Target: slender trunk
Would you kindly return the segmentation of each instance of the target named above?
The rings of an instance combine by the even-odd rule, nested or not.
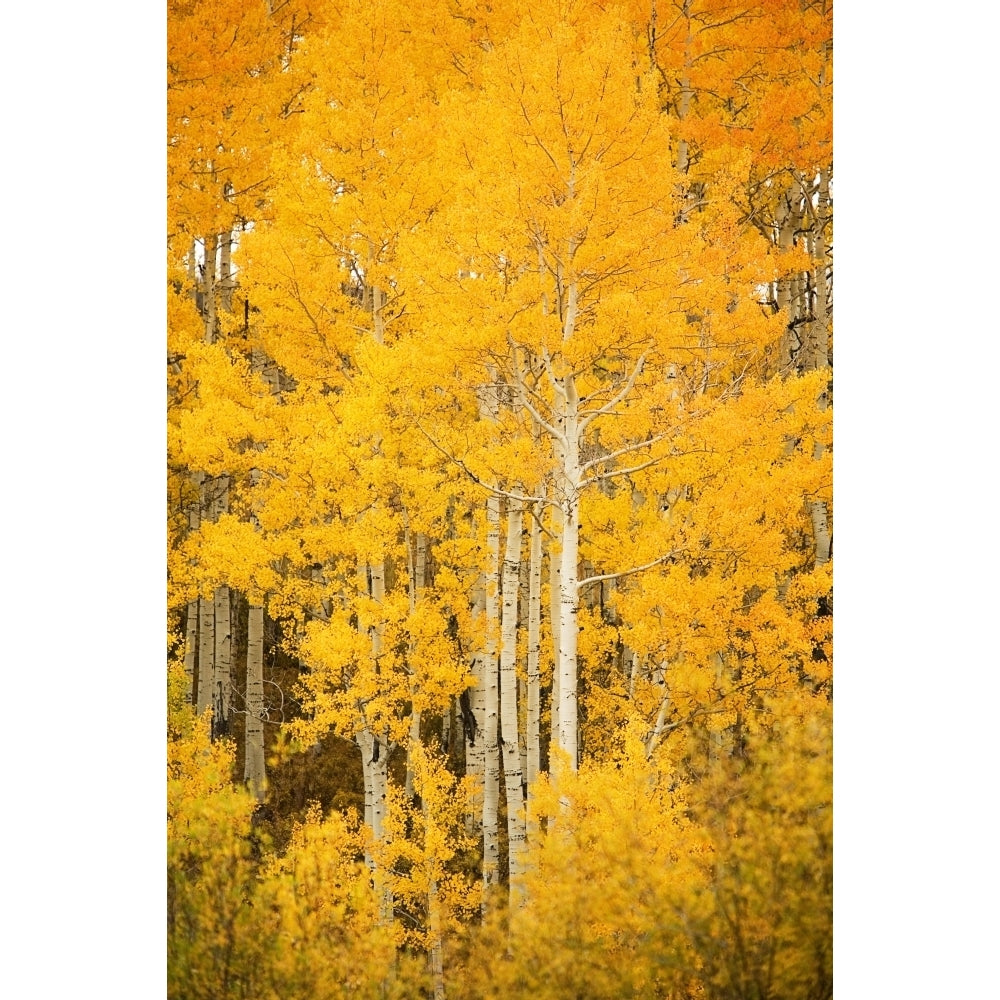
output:
[[[387,790],[388,786],[388,763],[389,749],[366,727],[357,734],[356,742],[362,754],[366,823],[372,831],[371,847],[366,851],[365,861],[372,875],[372,883],[379,901],[379,918],[382,926],[391,923],[393,915],[393,896],[387,873],[379,856],[379,847],[384,843],[388,808]]]
[[[228,587],[223,586],[216,589],[214,599],[215,631],[215,666],[212,696],[212,724],[213,736],[217,738],[228,735],[230,720],[230,699],[232,683],[231,674],[231,651],[232,645],[230,592]]]
[[[506,545],[503,566],[503,592],[501,628],[500,675],[501,724],[505,786],[506,793],[510,898],[512,905],[520,895],[520,880],[524,871],[525,823],[522,787],[523,781],[518,733],[518,711],[516,665],[516,650],[523,501],[508,500]]]
[[[194,692],[195,670],[197,659],[198,637],[198,611],[199,603],[196,599],[188,603],[187,607],[184,664],[185,680],[184,703],[190,705],[194,703]]]
[[[382,289],[376,285],[371,279],[370,271],[375,262],[375,250],[374,245],[370,239],[368,245],[368,256],[369,272],[365,277],[365,306],[371,312],[373,321],[373,336],[376,343],[383,344],[385,331],[383,309],[385,302],[385,295]]]
[[[427,535],[421,532],[416,532],[415,539],[414,576],[416,581],[417,591],[417,596],[427,585]]]
[[[365,799],[365,821],[372,831],[372,847],[366,851],[365,862],[372,874],[373,885],[379,900],[380,921],[384,926],[391,922],[393,914],[393,897],[387,874],[377,855],[379,846],[384,842],[388,809],[387,789],[388,785],[388,764],[389,750],[367,726],[356,734],[356,741],[362,756]]]
[[[475,779],[474,789],[469,806],[470,812],[466,819],[466,827],[470,835],[474,835],[482,827],[483,805],[482,799],[485,780],[485,749],[486,675],[484,655],[481,649],[475,649],[470,669],[476,683],[462,695],[460,701],[465,741],[465,773]],[[481,635],[486,626],[486,598],[484,581],[480,577],[473,593],[473,626],[476,635]]]
[[[635,687],[635,683],[638,677],[640,665],[640,658],[638,653],[626,647],[624,654],[624,658],[628,671],[628,695],[630,701],[634,701]]]
[[[826,501],[818,500],[810,503],[810,512],[814,535],[814,561],[817,566],[823,565],[829,561],[831,553],[831,547],[832,543]]]
[[[553,539],[548,545],[549,567],[550,599],[549,616],[553,658],[552,681],[552,688],[550,696],[550,737],[549,766],[551,770],[553,750],[559,745],[560,666],[561,656],[560,610],[561,590],[561,565],[562,557],[557,540],[562,537],[564,520],[561,506],[554,506],[552,510],[552,531]]]
[[[498,830],[499,776],[500,772],[498,736],[499,694],[497,663],[497,636],[499,619],[498,580],[499,550],[499,498],[492,494],[487,499],[487,551],[489,560],[485,586],[486,638],[483,659],[484,664],[485,724],[483,736],[484,754],[483,823],[484,858],[483,863],[484,898],[483,902],[484,912],[489,907],[489,898],[499,879],[499,843]]]
[[[264,708],[263,687],[263,605],[250,605],[248,620],[246,699],[247,708],[246,727],[244,780],[258,801],[263,801],[266,788],[266,775],[263,715]]]
[[[232,682],[231,671],[231,651],[232,647],[230,590],[227,585],[217,587],[214,596],[214,665],[211,690],[212,706],[212,730],[214,739],[229,733]],[[229,509],[229,475],[223,475],[213,480],[213,496],[210,509],[210,520],[214,522]]]
[[[566,444],[561,472],[562,542],[559,589],[560,635],[558,711],[558,745],[567,756],[572,770],[578,768],[577,655],[578,603],[579,487],[581,479],[578,432],[578,400],[573,375],[565,378],[564,427]]]
[[[197,304],[198,298],[198,275],[196,255],[197,240],[192,240],[187,262],[188,294],[191,299]]]
[[[212,688],[214,677],[215,635],[215,618],[213,601],[201,596],[198,603],[199,642],[197,693],[196,706],[197,715],[201,716],[212,704]]]
[[[532,517],[529,550],[529,585],[527,619],[527,702],[526,735],[527,757],[526,766],[529,806],[533,792],[533,785],[540,771],[540,625],[542,538],[539,520],[540,511],[536,511],[536,516]]]
[[[452,749],[452,714],[454,710],[454,698],[451,698],[448,706],[442,716],[441,750],[450,757]]]
[[[198,599],[198,626],[199,630],[196,711],[200,717],[206,709],[211,708],[215,665],[215,618],[213,601],[203,596]],[[202,475],[199,482],[199,518],[211,520],[213,505],[210,499],[214,481]]]
[[[651,758],[659,742],[664,730],[671,702],[669,690],[667,686],[665,670],[662,665],[655,671],[654,681],[659,687],[663,688],[664,692],[653,728],[646,740],[645,749],[647,759]]]
[[[425,536],[417,534],[414,547],[411,547],[410,533],[408,526],[405,530],[405,543],[407,554],[409,582],[409,606],[411,615],[415,612],[417,600],[424,588],[424,573],[426,568],[425,547],[420,543]],[[421,712],[416,706],[416,701],[419,695],[418,681],[415,675],[412,681],[411,700],[411,717],[408,738],[404,788],[406,796],[412,800],[414,795],[414,775],[413,758],[415,750],[420,741],[420,732]],[[410,650],[412,656],[413,648],[411,642]]]
[[[431,941],[429,958],[434,1000],[445,1000],[445,994],[443,964],[443,945],[441,909],[436,873],[437,859],[432,855],[428,860],[428,921]],[[425,827],[430,825],[430,813],[425,800],[423,807]]]
[[[228,312],[232,312],[232,293],[234,284],[233,277],[231,256],[232,252],[232,232],[225,232],[219,236],[220,248],[220,260],[219,303],[222,309]]]
[[[786,310],[786,322],[789,326],[781,338],[779,360],[779,369],[783,369],[791,363],[790,352],[790,336],[789,329],[793,319],[789,278],[778,278],[776,285],[776,301],[779,311]],[[776,213],[777,243],[780,251],[786,251],[792,247],[792,235],[791,210],[786,196],[782,194],[779,198]]]
[[[372,849],[366,852],[365,861],[372,873],[373,885],[379,900],[380,923],[387,926],[393,919],[393,897],[388,875],[378,857],[379,849],[384,843],[388,810],[388,762],[390,745],[365,723],[355,737],[362,757],[365,798],[365,821],[372,831]],[[359,565],[359,576],[362,590],[380,605],[385,600],[385,568],[384,559],[367,564],[363,560]],[[383,641],[382,627],[377,623],[370,631],[372,657],[377,669]]]
[[[831,321],[831,307],[826,272],[827,246],[825,232],[826,215],[829,207],[829,171],[825,167],[820,173],[814,233],[814,251],[819,261],[817,269],[817,317],[813,324],[814,336],[812,363],[815,368],[827,368],[829,364],[829,345]],[[832,542],[829,525],[829,514],[825,500],[819,500],[811,502],[810,511],[814,534],[816,566],[829,562]],[[825,388],[819,400],[820,410],[825,410],[830,399]],[[823,445],[817,442],[813,457],[819,461],[824,451]]]
[[[685,18],[686,28],[684,47],[683,66],[680,84],[680,95],[677,110],[678,120],[684,120],[689,112],[692,95],[690,80],[692,37],[690,11],[690,0],[684,0],[681,10],[681,15]],[[688,170],[690,159],[687,141],[681,139],[678,144],[677,167],[680,172],[686,174]]]
[[[205,238],[205,251],[203,281],[203,315],[205,327],[204,342],[211,345],[215,340],[216,328],[216,303],[215,292],[216,276],[217,236],[213,235]]]
[[[186,680],[185,693],[185,704],[195,704],[195,675],[199,638],[199,602],[196,598],[188,603],[187,614],[184,667]],[[190,532],[199,531],[201,516],[201,489],[203,478],[203,473],[193,473],[192,478],[196,492],[196,499],[188,506],[188,522]]]

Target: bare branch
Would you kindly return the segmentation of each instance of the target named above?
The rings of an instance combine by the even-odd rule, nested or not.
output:
[[[660,557],[646,564],[623,571],[613,573],[591,576],[577,583],[578,590],[588,585],[607,580],[616,579],[645,571],[670,559],[684,551],[685,550],[677,549],[671,551]]]
[[[518,362],[516,345],[510,340],[514,356],[516,388],[522,405],[532,416],[538,424],[546,430],[552,437],[566,445],[567,441],[566,436],[544,418],[529,400],[527,394],[527,387],[523,370]]]
[[[583,489],[597,482],[602,482],[610,480],[617,477],[624,476],[644,470],[663,461],[666,456],[659,456],[640,464],[622,469],[611,470],[607,472],[591,477],[582,481],[579,489]]]
[[[594,419],[614,409],[630,392],[645,363],[647,352],[643,352],[636,365],[620,392],[613,397],[609,402],[597,410],[586,415],[579,421],[579,430],[581,434]]]
[[[544,497],[530,496],[522,493],[516,494],[485,482],[468,468],[462,460],[452,455],[439,445],[424,429],[417,420],[415,425],[433,447],[451,462],[462,470],[472,482],[493,494],[526,503],[542,503],[554,506],[554,502]]]
[[[581,475],[585,475],[588,471],[598,465],[612,460],[616,458],[654,444],[668,436],[666,432],[642,441],[636,442],[589,461],[581,467]],[[608,473],[595,477],[595,481],[599,479],[608,478]]]

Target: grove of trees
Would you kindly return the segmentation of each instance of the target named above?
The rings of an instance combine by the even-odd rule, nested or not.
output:
[[[828,0],[512,0],[508,1],[168,0],[168,985],[176,1000],[260,998],[818,998],[832,997],[832,8]]]

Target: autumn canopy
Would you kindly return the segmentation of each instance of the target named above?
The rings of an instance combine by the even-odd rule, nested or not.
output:
[[[168,0],[169,995],[180,998],[498,997],[831,998],[832,337],[832,10],[827,0],[424,1]]]

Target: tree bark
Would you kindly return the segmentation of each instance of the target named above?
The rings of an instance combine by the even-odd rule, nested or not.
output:
[[[384,842],[388,809],[388,762],[390,747],[387,741],[371,730],[366,720],[355,738],[362,755],[365,795],[365,820],[372,832],[372,841],[376,849]],[[368,851],[365,860],[372,873],[373,883],[379,902],[380,922],[384,925],[391,923],[393,916],[393,896],[387,873],[378,862],[373,852]],[[383,604],[385,595],[385,565],[382,559],[369,564],[360,563],[359,574],[363,581],[363,589],[376,603]],[[382,650],[382,628],[377,625],[371,628],[372,657],[377,662]]]
[[[501,623],[500,677],[501,727],[507,812],[509,883],[510,899],[512,906],[521,893],[520,881],[524,871],[524,853],[526,837],[522,787],[523,781],[518,733],[518,712],[516,662],[516,651],[523,502],[508,499],[506,543],[503,566],[503,593]]]
[[[384,842],[388,812],[388,768],[389,746],[382,744],[374,733],[366,726],[356,734],[355,739],[362,756],[365,803],[365,821],[372,831],[372,843],[375,850]],[[379,864],[374,852],[370,848],[365,854],[365,861],[372,875],[373,886],[379,901],[379,918],[382,926],[391,923],[393,916],[393,902],[392,889],[383,865]]]
[[[199,631],[199,599],[188,602],[187,611],[184,667],[186,680],[185,693],[185,703],[191,705],[195,704],[195,672],[198,655]],[[201,473],[193,473],[192,479],[196,492],[196,499],[188,506],[188,519],[189,529],[192,533],[199,530],[201,517],[201,486],[203,477]]]
[[[472,688],[463,693],[461,701],[465,747],[466,774],[476,779],[474,792],[471,798],[466,824],[468,833],[473,834],[482,828],[483,806],[483,791],[485,784],[485,754],[486,672],[484,654],[480,647],[474,651],[470,670],[476,680]],[[480,577],[473,592],[473,626],[478,636],[486,626],[486,600],[484,579]]]
[[[214,660],[211,692],[212,702],[212,728],[213,738],[218,738],[229,734],[232,683],[231,670],[231,651],[232,647],[230,590],[227,585],[217,587],[214,596]],[[214,480],[210,520],[217,521],[221,514],[228,512],[229,502],[229,475],[224,475]]]
[[[578,399],[573,376],[568,374],[564,380],[563,411],[564,446],[561,450],[563,463],[560,472],[560,504],[562,511],[562,548],[560,568],[559,595],[560,645],[558,665],[558,746],[567,756],[572,770],[578,768],[577,696],[578,580],[579,502],[581,475],[578,426]]]
[[[258,801],[263,801],[266,789],[266,775],[263,716],[264,705],[263,688],[263,606],[251,605],[249,609],[248,624],[246,699],[247,710],[246,726],[244,780]]]
[[[562,537],[564,520],[561,507],[557,505],[552,508],[552,537],[548,546],[550,598],[549,617],[553,659],[552,682],[550,697],[550,735],[549,766],[550,770],[554,750],[559,744],[560,667],[561,655],[560,609],[561,591],[561,551],[557,540]]]
[[[486,636],[483,653],[483,662],[485,703],[483,743],[484,751],[483,826],[484,858],[483,862],[484,912],[489,907],[489,897],[499,878],[499,845],[498,828],[499,776],[500,772],[498,739],[499,691],[497,665],[497,636],[499,621],[498,579],[499,551],[499,498],[492,493],[487,499],[487,552],[489,560],[485,583]]]
[[[408,561],[410,614],[414,613],[417,601],[420,597],[425,586],[426,556],[425,537],[418,532],[414,538],[412,549],[409,529],[407,526],[405,542]],[[412,700],[410,727],[408,738],[406,766],[404,788],[406,796],[412,800],[414,795],[414,776],[413,757],[414,749],[420,741],[420,732],[421,714],[414,701],[419,692],[417,686],[418,682],[415,676],[411,682],[413,699]]]
[[[539,521],[540,511],[536,511],[531,520],[529,552],[529,586],[527,616],[527,697],[526,738],[527,754],[526,769],[529,809],[533,791],[533,786],[539,774],[541,765],[540,750],[540,627],[541,591],[542,535]]]
[[[199,716],[212,707],[212,694],[214,677],[215,637],[215,623],[214,602],[204,597],[200,597],[198,603],[199,644],[196,711]]]
[[[829,368],[829,346],[831,319],[831,307],[826,272],[827,243],[825,233],[826,216],[829,206],[829,170],[825,168],[820,172],[816,212],[814,222],[814,252],[819,261],[816,271],[817,300],[815,321],[813,325],[812,367]],[[818,500],[811,503],[810,510],[813,527],[815,548],[814,553],[816,565],[822,565],[829,561],[831,552],[831,537],[829,525],[829,515],[825,501]],[[828,403],[828,394],[825,388],[819,400],[820,410],[826,410]],[[823,446],[817,442],[814,453],[815,459],[820,460],[824,451]]]
[[[214,600],[215,630],[215,667],[212,690],[212,728],[214,739],[229,735],[232,678],[231,680],[231,651],[232,647],[230,589],[223,586],[216,589]]]
[[[220,245],[219,262],[220,266],[219,301],[221,308],[228,312],[232,312],[232,294],[234,283],[232,264],[232,231],[220,235],[219,239]]]
[[[212,344],[215,340],[217,323],[215,290],[216,276],[217,236],[213,234],[205,238],[204,245],[203,298],[203,316],[205,328],[204,340],[205,344]]]

